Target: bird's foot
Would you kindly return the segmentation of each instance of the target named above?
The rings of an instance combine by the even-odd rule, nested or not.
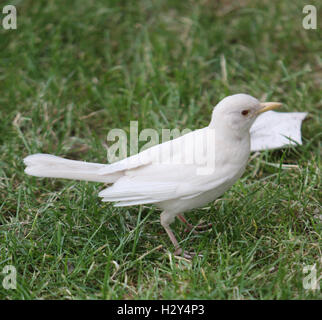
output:
[[[187,228],[183,231],[188,232],[190,232],[191,231],[196,234],[198,233],[207,231],[211,229],[212,227],[212,223],[208,223],[210,224],[202,224],[195,226],[194,226],[191,224],[187,224]]]
[[[174,251],[174,255],[179,257],[183,257],[189,260],[192,260],[194,256],[202,257],[202,255],[200,254],[197,255],[195,252],[192,252],[186,251],[181,248],[177,248],[175,252]]]

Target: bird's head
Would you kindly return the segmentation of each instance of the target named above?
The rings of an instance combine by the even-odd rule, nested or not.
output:
[[[235,130],[239,133],[248,132],[256,118],[260,114],[267,111],[280,107],[282,103],[276,102],[264,102],[262,103],[255,98],[247,94],[237,94],[228,96],[221,100],[215,107],[212,116],[210,127],[214,127],[215,129],[219,127],[225,127],[231,130]]]

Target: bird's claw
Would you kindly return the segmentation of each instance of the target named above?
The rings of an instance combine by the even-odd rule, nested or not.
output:
[[[189,260],[192,260],[194,256],[203,257],[203,255],[202,254],[198,254],[197,256],[197,254],[193,252],[189,252],[184,250],[181,248],[177,248],[175,252],[174,251],[174,255],[179,257],[183,257]]]
[[[199,233],[209,231],[212,227],[212,223],[208,223],[210,224],[196,225],[198,226],[188,225],[188,227],[183,231],[187,232],[194,231],[192,232],[196,234]]]

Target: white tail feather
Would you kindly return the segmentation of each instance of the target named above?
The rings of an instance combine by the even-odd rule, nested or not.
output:
[[[47,154],[35,154],[25,157],[24,162],[26,165],[25,173],[33,176],[42,177],[62,178],[69,179],[81,180],[99,182],[108,183],[112,183],[122,176],[122,173],[117,173],[106,175],[99,174],[99,170],[108,165],[102,164],[79,161],[65,159],[63,158]]]

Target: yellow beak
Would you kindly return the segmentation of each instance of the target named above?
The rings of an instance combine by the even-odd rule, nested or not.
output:
[[[264,102],[260,104],[262,108],[261,109],[257,111],[257,115],[258,114],[271,110],[278,108],[282,105],[282,103],[276,102]]]

